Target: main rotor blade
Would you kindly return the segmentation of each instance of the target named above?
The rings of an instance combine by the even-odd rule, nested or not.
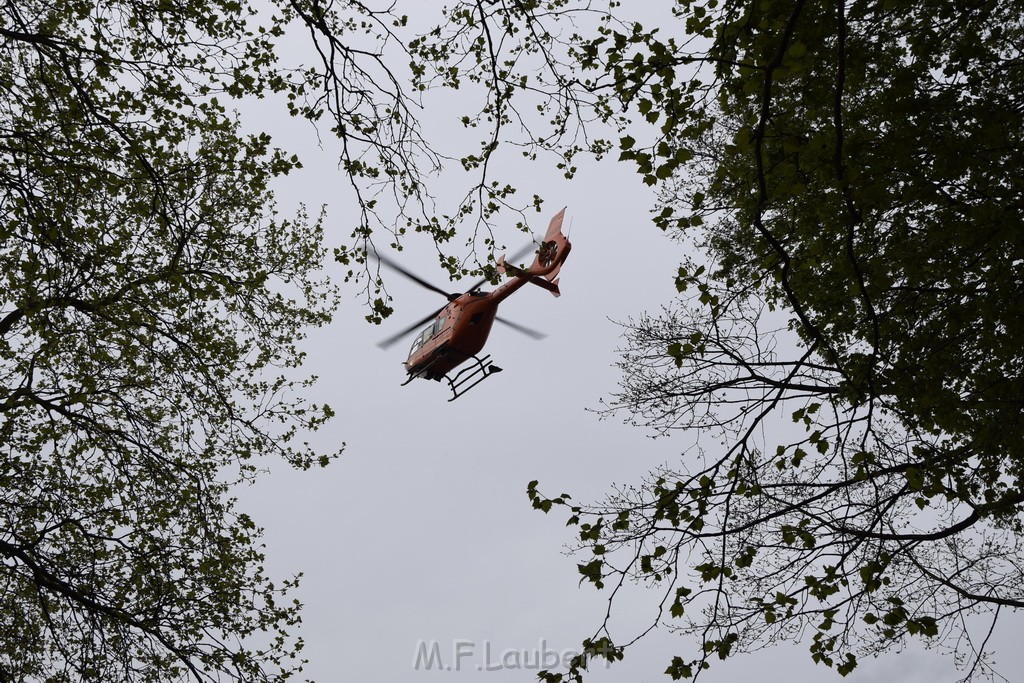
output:
[[[451,293],[444,290],[439,287],[428,282],[422,278],[414,274],[390,259],[380,254],[372,253],[368,253],[368,255],[420,285],[425,288],[448,298],[452,298]]]
[[[537,245],[531,242],[520,249],[511,256],[506,258],[506,262],[513,262],[518,260],[532,251],[536,251]],[[471,292],[477,289],[484,284],[488,282],[486,278],[481,280],[465,291],[467,292]]]
[[[496,317],[495,320],[511,328],[536,340],[544,339],[547,335],[545,334],[517,323],[510,321],[501,317]]]
[[[382,349],[388,348],[410,333],[416,330],[429,321],[434,319],[446,307],[443,306],[425,317],[410,325],[406,328],[399,332],[378,343],[377,346]]]

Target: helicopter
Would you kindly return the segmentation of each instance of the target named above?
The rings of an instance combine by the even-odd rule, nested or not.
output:
[[[558,274],[571,249],[571,244],[561,230],[565,212],[564,208],[552,218],[539,249],[532,243],[509,259],[503,256],[498,259],[497,271],[512,278],[489,293],[480,290],[486,279],[480,281],[463,293],[450,293],[426,281],[378,253],[376,259],[425,288],[447,297],[447,304],[378,344],[379,348],[386,349],[429,322],[415,337],[404,365],[407,376],[402,387],[419,378],[439,381],[446,380],[452,392],[450,403],[490,376],[503,370],[490,360],[490,355],[478,356],[485,344],[494,322],[499,322],[535,339],[546,336],[539,332],[497,316],[498,305],[529,282],[548,291],[556,297],[560,296]],[[528,254],[532,249],[537,252],[530,268],[522,268],[511,263]],[[459,366],[468,361],[473,361],[471,365],[451,374]]]

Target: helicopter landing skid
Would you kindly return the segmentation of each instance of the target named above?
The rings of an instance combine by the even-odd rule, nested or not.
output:
[[[461,370],[452,377],[445,375],[445,379],[449,382],[453,395],[447,402],[454,401],[491,375],[502,371],[501,367],[494,365],[488,354],[482,358],[471,356],[475,363]]]

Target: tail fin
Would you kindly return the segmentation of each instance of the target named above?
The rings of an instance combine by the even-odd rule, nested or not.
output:
[[[571,249],[571,244],[561,230],[565,212],[564,208],[551,219],[547,231],[530,268],[525,271],[511,264],[505,263],[503,255],[499,260],[498,265],[499,272],[513,276],[528,277],[532,283],[550,291],[556,297],[560,295],[557,276]]]

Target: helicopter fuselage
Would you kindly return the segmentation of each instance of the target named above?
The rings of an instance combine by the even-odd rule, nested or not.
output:
[[[495,319],[500,302],[529,282],[529,277],[516,277],[492,292],[475,291],[460,295],[448,304],[438,315],[433,322],[420,333],[414,341],[405,365],[408,375],[430,379],[440,380],[451,370],[480,352],[485,345]]]

